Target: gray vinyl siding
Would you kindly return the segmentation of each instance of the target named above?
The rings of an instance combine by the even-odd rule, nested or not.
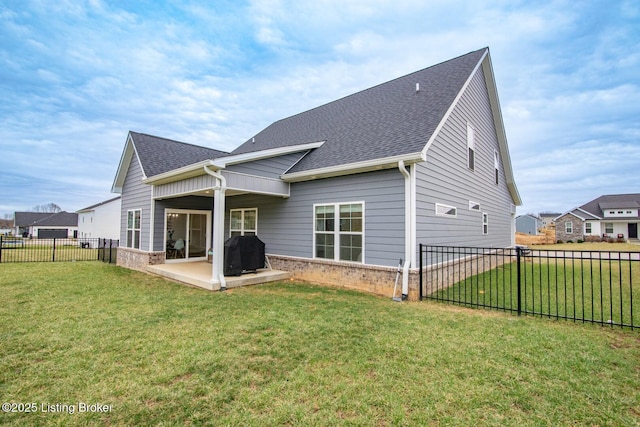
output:
[[[212,211],[213,203],[213,197],[187,196],[185,197],[173,198],[155,201],[154,230],[154,251],[165,251],[165,209],[175,209],[198,210]],[[213,229],[212,224],[210,224],[212,229]]]
[[[141,208],[141,233],[140,250],[149,251],[151,204],[151,186],[142,183],[142,171],[135,153],[130,162],[122,190],[122,195],[120,233],[120,246],[126,246],[127,230],[127,211]]]
[[[417,200],[416,206],[417,242],[425,244],[482,247],[509,247],[512,241],[512,210],[513,202],[505,182],[504,168],[499,168],[499,185],[495,184],[494,152],[498,150],[498,143],[482,69],[480,67],[448,119],[427,152],[427,161],[417,164],[416,186]],[[475,168],[471,171],[467,165],[467,122],[471,123],[475,131]],[[436,216],[434,211],[436,202],[457,208],[457,218]],[[489,215],[488,235],[483,235],[482,221],[483,212]],[[469,201],[480,203],[480,211],[469,210]]]
[[[283,198],[255,195],[247,195],[228,197],[226,203],[225,239],[229,236],[229,210],[237,208],[258,208],[258,236],[265,242],[267,253],[308,258],[313,258],[314,204],[353,202],[365,202],[364,262],[371,265],[396,266],[398,261],[404,254],[404,179],[397,169],[296,183],[291,185],[291,198]]]
[[[255,175],[272,178],[278,178],[286,171],[296,163],[299,159],[303,157],[306,152],[298,152],[276,157],[269,158],[245,163],[228,166],[226,170],[252,175]]]

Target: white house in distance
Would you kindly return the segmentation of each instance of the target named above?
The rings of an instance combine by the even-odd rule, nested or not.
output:
[[[19,236],[44,239],[57,238],[76,238],[78,231],[77,224],[79,216],[75,213],[71,213],[63,211],[58,213],[28,212],[14,212],[14,231],[15,235]]]
[[[556,237],[562,241],[576,241],[581,240],[588,241],[613,240],[638,241],[638,225],[640,221],[640,194],[634,194],[603,195],[579,207],[575,208],[556,218]]]
[[[97,238],[118,240],[120,233],[120,223],[121,197],[119,196],[113,198],[77,211],[78,217],[78,238]]]

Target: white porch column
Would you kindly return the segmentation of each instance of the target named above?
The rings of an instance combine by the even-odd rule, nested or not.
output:
[[[220,290],[226,290],[226,282],[224,276],[224,228],[225,214],[226,180],[221,174],[210,170],[207,166],[203,166],[206,173],[216,178],[219,184],[214,188],[213,211],[213,237],[212,248],[213,252],[212,259],[212,284],[220,284]]]
[[[214,193],[213,212],[213,245],[212,268],[212,276],[214,283],[219,281],[221,290],[226,290],[226,284],[223,271],[224,271],[224,229],[225,207],[225,190],[219,187],[215,189]]]

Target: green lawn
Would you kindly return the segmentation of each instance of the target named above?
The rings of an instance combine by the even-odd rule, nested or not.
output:
[[[632,325],[640,326],[640,261],[621,261],[569,259],[526,257],[521,264],[520,301],[522,311],[544,316],[591,320],[602,323],[613,323],[617,325]],[[490,271],[472,276],[430,296],[432,298],[454,301],[470,306],[482,306],[510,310],[518,310],[518,279],[517,264],[513,262],[502,265]]]
[[[98,248],[82,248],[77,244],[60,245],[55,248],[50,244],[30,244],[23,246],[8,247],[3,248],[0,259],[0,263],[30,262],[34,262],[69,261],[89,261],[98,259]]]
[[[0,264],[0,395],[3,402],[36,404],[37,413],[0,413],[0,424],[17,425],[382,425],[611,425],[640,426],[640,333],[615,329],[460,308],[428,302],[399,303],[366,294],[291,282],[243,288],[214,294],[95,261],[52,264]],[[110,405],[106,413],[79,413],[80,403]],[[44,412],[58,404],[76,409],[75,414]]]

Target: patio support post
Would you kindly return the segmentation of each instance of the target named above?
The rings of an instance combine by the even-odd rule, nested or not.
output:
[[[224,278],[223,264],[224,252],[224,231],[226,180],[221,174],[210,170],[207,166],[204,166],[205,173],[215,177],[219,184],[214,188],[213,211],[213,237],[212,274],[212,282],[220,281],[220,290],[226,290],[226,282]]]

